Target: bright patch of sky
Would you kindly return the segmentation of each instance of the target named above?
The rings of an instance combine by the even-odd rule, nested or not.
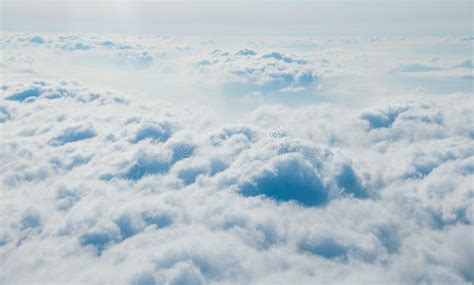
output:
[[[165,34],[232,35],[367,35],[427,35],[472,34],[472,1],[366,1],[298,1],[294,2],[276,1],[222,1],[218,2],[196,1],[171,2],[159,1],[98,1],[94,2],[82,1],[6,1],[2,4],[2,24],[4,30],[76,32],[154,33]]]

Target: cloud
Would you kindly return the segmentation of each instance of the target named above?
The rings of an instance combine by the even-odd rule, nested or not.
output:
[[[316,103],[294,107],[266,104],[236,120],[217,118],[193,104],[191,109],[178,104],[145,100],[131,91],[103,89],[75,81],[30,80],[30,75],[8,76],[0,87],[0,223],[0,256],[1,280],[6,283],[50,282],[67,283],[196,284],[395,283],[472,284],[472,244],[468,238],[473,232],[474,123],[471,115],[474,109],[471,94],[384,96],[362,104]],[[37,51],[47,48],[55,52],[87,56],[102,52],[112,58],[122,52],[120,59],[142,55],[145,49],[153,59],[148,68],[161,64],[158,49],[161,44],[174,61],[194,64],[185,67],[218,85],[235,84],[244,91],[271,94],[316,88],[326,79],[356,74],[369,65],[355,65],[365,57],[350,50],[364,41],[345,43],[346,50],[332,50],[320,56],[279,47],[245,43],[243,47],[207,52],[207,47],[170,53],[177,47],[172,39],[146,37],[139,43],[126,37],[109,35],[105,37],[41,35],[44,44],[31,44],[31,33],[8,38]],[[86,51],[61,50],[61,44],[78,42],[93,47]],[[322,41],[320,46],[342,44]],[[154,87],[157,96],[166,91]],[[382,44],[399,42],[379,39]],[[443,66],[454,66],[464,58]],[[150,70],[138,70],[142,76]],[[364,60],[379,60],[368,56]],[[37,68],[35,57],[31,64]]]
[[[82,42],[71,42],[62,46],[61,47],[62,49],[67,50],[72,50],[70,51],[76,50],[85,51],[91,49],[92,47]]]
[[[403,112],[407,110],[407,108],[402,106],[403,107],[396,107],[393,109],[385,110],[381,112],[380,111],[370,112],[365,112],[361,114],[361,119],[369,123],[369,128],[371,129],[386,128],[391,127],[399,115]]]
[[[310,164],[303,161],[297,156],[289,156],[287,157],[280,157],[274,161],[267,167],[256,173],[254,177],[250,178],[250,181],[241,186],[239,190],[243,195],[247,196],[262,195],[284,201],[299,201],[308,205],[318,205],[326,202],[328,194],[321,181]]]
[[[72,53],[76,56],[79,54],[86,59],[114,65],[121,64],[128,65],[140,69],[148,68],[154,63],[155,59],[165,53],[164,49],[160,44],[158,52],[154,53],[153,50],[157,49],[156,45],[147,44],[143,45],[122,36],[112,35],[109,39],[105,39],[97,35],[61,34],[46,34],[41,36],[32,34],[27,34],[7,33],[4,43],[10,47],[16,47],[20,46],[24,47],[43,48],[37,53],[45,53],[45,49],[61,55],[67,55],[67,53]],[[171,46],[166,46],[166,50],[174,48]]]
[[[44,44],[45,42],[45,40],[40,36],[35,36],[31,38],[30,41],[31,42],[37,44]]]
[[[437,67],[420,64],[410,64],[406,65],[403,65],[397,68],[396,70],[399,72],[425,72],[442,70],[441,68]]]
[[[471,60],[466,60],[461,63],[457,65],[456,66],[456,67],[463,68],[474,68],[474,66]]]
[[[92,138],[96,136],[96,132],[92,129],[91,128],[73,127],[74,128],[69,128],[65,130],[58,136],[54,138],[50,141],[50,144],[55,145],[61,145],[65,144],[79,141]]]
[[[197,69],[207,77],[209,73],[218,80],[224,91],[236,94],[246,94],[254,92],[259,92],[263,94],[267,94],[277,92],[288,92],[292,93],[305,92],[317,86],[318,81],[318,77],[317,73],[307,61],[303,59],[296,59],[279,52],[275,52],[260,54],[253,50],[249,49],[243,49],[233,53],[227,52],[220,50],[215,50],[210,53],[208,57],[197,60]]]

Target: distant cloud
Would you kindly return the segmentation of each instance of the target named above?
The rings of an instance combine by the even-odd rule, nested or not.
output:
[[[41,44],[45,43],[45,41],[42,37],[38,36],[35,36],[31,38],[30,41],[31,42],[37,44]]]
[[[456,66],[456,67],[465,68],[474,68],[474,66],[471,60],[466,60],[461,63],[457,65]]]
[[[317,73],[307,61],[303,59],[296,59],[278,52],[260,54],[250,49],[244,49],[232,54],[232,53],[219,50],[214,50],[207,58],[201,59],[197,62],[197,66],[201,73],[206,74],[210,74],[217,79],[219,84],[223,87],[226,92],[246,94],[253,92],[258,92],[265,94],[276,92],[305,92],[318,85],[318,77]]]
[[[437,67],[420,64],[410,64],[408,65],[403,65],[396,69],[397,71],[402,72],[422,72],[435,71],[442,70],[441,68]]]

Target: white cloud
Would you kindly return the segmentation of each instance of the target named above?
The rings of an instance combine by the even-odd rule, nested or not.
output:
[[[218,80],[225,92],[233,94],[245,94],[256,92],[265,94],[279,92],[304,92],[317,86],[318,81],[318,77],[317,73],[311,65],[304,59],[296,59],[290,56],[275,51],[266,53],[259,53],[254,50],[245,48],[234,52],[228,52],[217,49],[211,52],[207,57],[197,60],[196,64],[199,71],[206,76],[210,75]]]
[[[175,109],[144,107],[107,91],[87,89],[76,83],[38,81],[30,84],[16,85],[6,84],[2,97],[2,108],[7,115],[2,123],[2,190],[1,266],[6,270],[2,277],[5,282],[67,282],[193,283],[221,282],[242,283],[275,282],[280,283],[337,281],[342,282],[451,282],[460,283],[473,281],[469,269],[472,260],[469,243],[457,241],[459,237],[472,235],[472,132],[469,128],[469,98],[451,96],[418,103],[405,103],[357,112],[326,107],[318,109],[271,109],[272,123],[281,123],[281,128],[267,131],[265,109],[254,114],[255,123],[238,126],[218,126],[196,129],[200,122],[182,115]],[[312,124],[322,120],[319,124],[333,123],[334,130],[323,130]],[[335,121],[327,115],[339,113],[353,119]],[[451,103],[468,100],[453,109]],[[306,120],[306,124],[295,124],[295,120]],[[288,125],[298,125],[302,128],[292,129]]]
[[[199,71],[193,82],[206,79],[219,88],[231,85],[266,96],[282,92],[303,92],[346,78],[360,78],[365,70],[372,76],[373,69],[392,74],[393,67],[412,63],[392,60],[383,68],[372,62],[381,59],[351,48],[366,41],[275,41],[270,44],[245,42],[241,47],[212,51],[217,44],[199,41],[186,50],[187,41],[143,36],[143,41],[124,36],[70,35],[62,39],[56,34],[15,35],[4,38],[9,50],[18,47],[15,58],[1,61],[9,75],[0,86],[0,255],[0,283],[53,282],[159,284],[255,283],[259,284],[331,283],[387,283],[472,284],[473,245],[468,237],[473,235],[474,123],[472,117],[474,106],[470,93],[434,95],[381,96],[363,104],[313,103],[292,107],[285,105],[264,105],[236,120],[217,117],[199,106],[158,102],[124,90],[120,92],[73,81],[31,79],[31,74],[15,73],[11,67],[16,63],[27,63],[41,75],[40,56],[63,55],[120,58],[150,55],[153,59],[144,70],[132,66],[124,67],[126,72],[162,76],[160,66],[171,65],[175,76]],[[418,59],[411,62],[443,67],[445,72],[465,72],[464,56],[433,61]],[[397,48],[408,40],[376,39],[373,43]],[[71,47],[80,42],[92,48],[82,51],[60,49],[63,44]],[[318,53],[308,52],[316,43],[332,47]],[[33,37],[41,37],[44,43],[31,43]],[[157,87],[152,89],[158,97],[163,91]],[[40,52],[36,58],[30,49]]]

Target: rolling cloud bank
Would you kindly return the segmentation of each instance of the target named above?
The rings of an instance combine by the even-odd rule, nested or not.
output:
[[[318,283],[473,284],[473,242],[474,202],[474,102],[472,98],[472,59],[464,54],[454,57],[434,58],[430,55],[376,60],[383,51],[368,52],[364,46],[382,41],[388,49],[403,46],[412,39],[300,40],[259,41],[252,39],[243,47],[193,39],[59,34],[9,34],[2,39],[4,55],[0,67],[5,75],[0,87],[0,283],[16,283],[211,284],[311,284]],[[156,74],[155,82],[180,75],[190,83],[197,98],[205,89],[245,110],[239,118],[226,118],[193,101],[203,99],[187,97],[188,105],[171,101],[162,93],[179,90],[180,80],[163,92],[158,86],[150,95],[150,74]],[[108,69],[124,69],[143,90],[120,89],[122,82],[107,85]],[[471,46],[472,38],[429,38],[431,44]],[[349,104],[340,104],[341,98],[355,98],[364,91],[376,96]],[[380,70],[379,81],[362,88]],[[102,85],[87,79],[90,73],[103,80]],[[85,59],[87,66],[78,65],[74,58]],[[301,100],[301,104],[288,104],[288,99]],[[422,85],[413,87],[415,79]],[[152,95],[161,100],[148,100]]]

